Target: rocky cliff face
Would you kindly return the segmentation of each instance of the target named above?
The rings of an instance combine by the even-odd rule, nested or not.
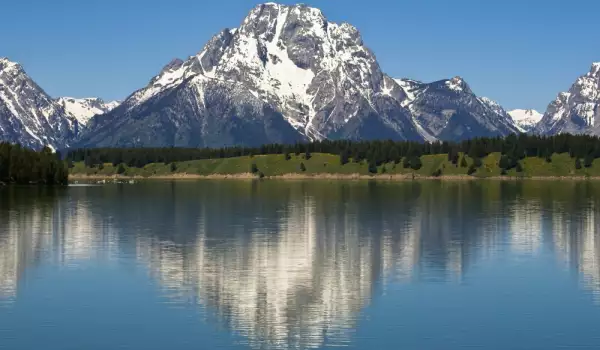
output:
[[[563,133],[600,135],[600,62],[592,64],[590,71],[586,74],[577,79],[568,92],[561,92],[557,97],[548,107],[542,119],[536,127],[536,132],[543,134],[550,135]]]

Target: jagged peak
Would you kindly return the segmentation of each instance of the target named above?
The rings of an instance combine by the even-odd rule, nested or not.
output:
[[[3,71],[11,68],[15,68],[19,70],[22,70],[22,66],[19,63],[12,61],[6,57],[0,57],[0,71]]]
[[[320,9],[304,4],[295,4],[289,5],[281,4],[273,2],[266,2],[268,3],[259,4],[254,7],[250,12],[250,14],[260,13],[266,9],[285,10],[293,10],[310,13],[316,15],[323,16],[322,12]]]
[[[473,94],[469,86],[463,78],[459,76],[456,76],[450,79],[447,79],[432,83],[435,86],[442,87],[452,91],[456,93],[462,93]]]
[[[343,39],[353,41],[358,45],[363,45],[362,39],[360,33],[356,27],[346,22],[337,23],[329,21],[319,8],[309,6],[305,4],[285,5],[271,2],[260,4],[253,8],[245,18],[238,30],[243,33],[253,32],[264,39],[271,40],[281,22],[293,18],[295,22],[295,26],[305,27],[304,35],[325,38],[330,34],[339,39]]]

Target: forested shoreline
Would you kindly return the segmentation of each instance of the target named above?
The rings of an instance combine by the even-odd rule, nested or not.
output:
[[[451,164],[467,167],[466,157],[460,157],[464,154],[471,159],[468,173],[472,175],[482,164],[482,159],[493,153],[502,154],[497,165],[505,172],[512,169],[521,170],[521,161],[527,157],[536,157],[552,162],[552,155],[567,153],[572,158],[576,168],[589,167],[595,159],[600,158],[600,138],[594,136],[565,134],[547,137],[523,134],[505,137],[485,138],[477,138],[456,143],[448,142],[431,142],[421,143],[415,142],[326,140],[288,145],[282,144],[269,144],[258,147],[194,148],[123,148],[78,149],[69,151],[66,157],[68,163],[83,162],[90,168],[110,163],[114,166],[141,168],[149,164],[158,163],[166,164],[207,159],[220,159],[251,156],[281,154],[288,160],[290,155],[303,156],[306,160],[313,153],[319,153],[337,155],[341,164],[366,162],[369,166],[369,172],[375,173],[380,165],[389,163],[400,164],[405,168],[420,169],[422,156],[446,154]]]
[[[39,151],[32,150],[21,146],[4,142],[0,142],[0,184],[45,184],[49,185],[60,184],[66,184],[68,180],[68,170],[65,162],[61,160],[60,154],[54,153],[47,147]]]
[[[481,169],[486,169],[488,176],[525,173],[529,176],[577,175],[596,176],[600,168],[600,161],[593,167],[595,160],[600,158],[600,137],[567,134],[547,137],[521,134],[500,138],[478,138],[457,143],[447,142],[418,143],[414,142],[329,140],[292,144],[270,144],[259,147],[189,148],[122,148],[77,149],[67,151],[65,158],[47,148],[37,151],[7,143],[0,143],[0,182],[23,184],[64,184],[68,182],[69,171],[81,174],[84,169],[86,174],[100,174],[105,166],[111,168],[106,173],[126,176],[139,174],[128,169],[145,169],[143,174],[147,176],[175,173],[209,174],[252,173],[259,175],[276,176],[282,172],[314,174],[321,172],[330,174],[355,172],[360,174],[405,173],[409,171],[420,171],[421,175],[431,176],[484,174]],[[553,165],[557,173],[550,169],[543,170],[543,164],[553,164],[553,159],[557,159],[562,163]],[[217,165],[204,163],[191,164],[199,161],[213,163],[219,159],[229,164]],[[260,160],[260,156],[282,155],[269,160]],[[230,158],[243,159],[237,162],[229,162]],[[534,167],[530,159],[539,159]],[[289,164],[273,164],[283,160]],[[80,168],[73,170],[74,164],[80,164]],[[328,155],[319,157],[312,159],[313,155]],[[590,169],[586,174],[578,170]]]

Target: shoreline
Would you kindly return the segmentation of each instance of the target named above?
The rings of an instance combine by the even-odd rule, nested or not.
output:
[[[282,175],[268,176],[263,177],[262,180],[364,180],[397,181],[434,180],[445,181],[466,181],[489,180],[511,181],[528,180],[556,181],[561,180],[581,181],[596,180],[600,180],[600,176],[501,176],[479,177],[467,175],[455,175],[427,176],[408,174],[377,174],[373,175],[355,174],[331,174],[327,173],[317,174],[307,174],[291,173]],[[101,175],[69,174],[68,181],[89,180],[109,181],[130,180],[258,180],[262,179],[252,173],[228,174],[222,174],[200,175],[196,174],[178,173],[180,174],[143,176]]]

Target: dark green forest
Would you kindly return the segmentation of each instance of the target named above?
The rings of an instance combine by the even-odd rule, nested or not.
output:
[[[339,155],[341,163],[366,161],[373,167],[389,162],[402,163],[406,167],[419,168],[420,157],[424,155],[448,154],[448,159],[455,164],[459,161],[461,152],[475,160],[473,167],[479,167],[481,159],[494,152],[499,152],[503,155],[499,165],[501,169],[509,170],[520,166],[519,161],[527,157],[539,157],[551,162],[551,156],[556,153],[567,153],[583,165],[589,165],[595,159],[600,157],[600,138],[592,136],[566,134],[546,137],[522,134],[505,137],[485,138],[477,138],[456,143],[446,142],[432,142],[421,143],[415,142],[326,140],[288,145],[280,144],[268,144],[257,148],[237,147],[215,148],[134,148],[118,149],[114,148],[78,149],[69,151],[66,158],[68,162],[84,162],[89,167],[111,162],[115,166],[121,164],[140,168],[151,163],[168,163],[194,160],[228,158],[252,155],[280,154],[287,155],[292,154],[309,156],[314,152]]]
[[[35,151],[24,147],[3,142],[0,142],[0,183],[31,184],[31,183],[42,184],[66,184],[68,179],[68,170],[65,162],[60,159],[60,155],[52,152],[49,148],[45,148],[40,151]]]

